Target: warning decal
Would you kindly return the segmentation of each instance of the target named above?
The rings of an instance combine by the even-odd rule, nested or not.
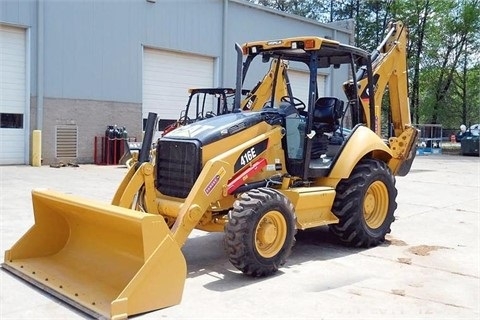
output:
[[[210,195],[211,191],[215,188],[220,180],[224,175],[226,171],[225,170],[223,167],[219,169],[219,170],[214,176],[210,182],[207,185],[204,190],[204,191],[207,196]]]

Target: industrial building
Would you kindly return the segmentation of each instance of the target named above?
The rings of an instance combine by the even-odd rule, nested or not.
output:
[[[41,132],[41,157],[43,165],[70,159],[80,163],[94,163],[94,138],[104,136],[107,125],[125,126],[129,136],[141,138],[143,121],[149,112],[155,112],[164,120],[177,120],[187,100],[187,89],[193,87],[234,87],[236,59],[234,43],[306,35],[326,37],[345,43],[352,43],[353,24],[349,22],[342,24],[326,24],[273,10],[241,0],[186,0],[174,1],[152,0],[123,0],[117,1],[97,0],[75,1],[25,0],[1,0],[0,5],[0,164],[30,164],[32,155],[32,131]],[[329,68],[320,76],[324,89],[320,94],[338,96],[345,99],[340,85],[349,77],[346,69],[332,75]],[[301,96],[305,90],[307,73],[299,68],[290,67],[289,74],[295,95]],[[258,82],[265,70],[258,70]]]

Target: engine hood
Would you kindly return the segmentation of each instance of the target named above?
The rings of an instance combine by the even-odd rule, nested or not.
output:
[[[221,115],[195,122],[185,126],[180,127],[170,132],[159,140],[196,140],[200,142],[202,146],[207,145],[214,142],[244,130],[259,123],[264,120],[264,115],[259,112],[240,112],[236,113],[233,113]]]

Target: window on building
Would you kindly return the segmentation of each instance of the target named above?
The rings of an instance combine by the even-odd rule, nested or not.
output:
[[[0,113],[0,128],[11,128],[22,129],[23,127],[23,114],[7,113]]]

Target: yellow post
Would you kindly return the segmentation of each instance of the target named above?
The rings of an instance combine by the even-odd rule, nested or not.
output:
[[[32,139],[32,158],[31,163],[32,161],[32,166],[36,167],[40,167],[41,165],[41,130],[33,130]]]

